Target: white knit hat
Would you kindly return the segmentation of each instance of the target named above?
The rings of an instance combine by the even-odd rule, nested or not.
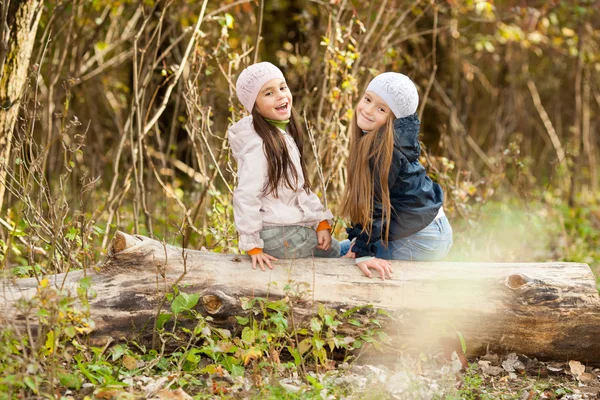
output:
[[[416,86],[407,76],[400,73],[390,72],[385,72],[375,77],[369,84],[366,91],[371,91],[376,94],[384,100],[394,114],[396,118],[402,118],[414,114],[418,108],[419,97]]]
[[[244,107],[251,113],[259,92],[265,83],[273,79],[279,78],[285,80],[284,76],[281,70],[274,65],[268,62],[261,62],[249,66],[242,71],[239,76],[236,83],[236,93],[238,98]]]

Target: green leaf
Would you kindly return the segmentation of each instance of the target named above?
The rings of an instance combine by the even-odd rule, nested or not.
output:
[[[37,394],[38,393],[34,379],[30,376],[25,376],[23,379],[24,382],[29,389],[33,392]]]
[[[325,313],[325,307],[321,304],[319,304],[318,307],[318,315],[322,318],[324,317]]]
[[[158,317],[156,321],[156,328],[159,329],[163,329],[166,322],[168,322],[173,316],[173,314],[169,313],[161,313]]]
[[[64,331],[67,337],[71,338],[75,337],[76,333],[75,328],[72,326],[67,326]]]
[[[256,338],[256,336],[254,330],[248,327],[245,327],[242,332],[241,339],[248,344],[251,344],[255,342]]]
[[[231,29],[233,28],[233,25],[234,19],[232,15],[226,12],[225,17],[226,26]]]
[[[69,240],[75,240],[77,237],[79,233],[79,229],[74,227],[71,227],[65,235],[65,237]]]
[[[112,361],[118,360],[119,358],[125,354],[125,347],[121,344],[117,344],[111,349],[112,357]]]
[[[249,320],[248,318],[244,317],[237,316],[235,317],[238,323],[239,324],[243,326],[244,325],[248,324]]]
[[[295,365],[298,366],[301,364],[301,355],[299,351],[297,349],[290,346],[287,346],[287,349],[294,359]]]
[[[378,315],[383,315],[389,318],[393,319],[394,317],[387,311],[382,309],[378,309],[377,311]]]
[[[321,340],[317,338],[313,338],[313,341],[312,341],[316,349],[319,350],[323,347],[325,343]]]
[[[351,324],[357,326],[362,326],[361,322],[357,321],[359,320],[352,319],[348,321]]]
[[[92,281],[90,276],[84,278],[79,281],[79,287],[84,290],[90,289]]]
[[[315,389],[320,390],[324,387],[323,386],[316,378],[312,376],[307,374],[305,377],[309,382]]]
[[[369,309],[373,307],[372,305],[362,305],[360,306],[356,306],[350,309],[342,314],[343,317],[347,317],[358,311],[362,309]]]
[[[467,349],[466,345],[466,341],[465,341],[464,337],[460,331],[456,331],[456,333],[459,339],[461,344],[461,348],[464,354],[466,354]]]
[[[311,330],[315,333],[316,333],[320,332],[322,328],[322,324],[315,318],[312,318],[311,321]]]
[[[330,315],[325,315],[324,321],[326,325],[330,326],[334,326],[334,322],[335,322],[332,316]]]
[[[232,377],[234,378],[244,376],[245,370],[245,369],[243,366],[239,365],[231,365],[230,372]]]
[[[67,388],[77,390],[81,388],[83,382],[79,376],[75,374],[59,374],[59,380],[61,384],[62,385]]]
[[[77,364],[79,369],[82,373],[90,382],[91,383],[95,385],[98,383],[97,379],[91,374],[83,363],[82,364],[78,358],[77,360]]]
[[[173,312],[176,316],[178,314],[183,310],[184,310],[187,303],[187,294],[183,293],[179,295],[173,300],[171,308]]]
[[[197,293],[195,294],[190,294],[188,298],[188,300],[186,306],[187,309],[191,309],[195,307],[197,304],[199,300],[200,295]]]

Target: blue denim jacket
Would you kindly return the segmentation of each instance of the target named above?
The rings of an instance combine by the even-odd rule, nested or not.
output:
[[[443,203],[444,196],[441,187],[427,176],[425,168],[420,164],[419,159],[421,149],[418,141],[420,122],[416,113],[412,115],[394,120],[394,143],[393,158],[388,179],[392,215],[389,234],[389,240],[397,240],[411,235],[423,229],[433,221]],[[347,231],[349,240],[356,239],[353,250],[357,257],[374,256],[377,250],[374,244],[381,239],[382,231],[382,205],[376,194],[374,201],[374,209],[372,213],[372,231],[370,235],[364,232],[361,224],[353,224]],[[377,173],[375,172],[374,193],[380,192],[380,186]],[[371,163],[371,168],[377,169],[376,164]]]

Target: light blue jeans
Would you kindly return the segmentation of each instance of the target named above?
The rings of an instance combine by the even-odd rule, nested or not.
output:
[[[316,248],[318,244],[317,234],[315,230],[310,227],[300,226],[292,225],[294,226],[281,226],[265,228],[259,233],[264,242],[264,252],[279,259],[288,259],[312,257],[317,257],[336,258],[340,256],[340,245],[338,241],[332,238],[330,246],[328,250],[323,250]]]
[[[420,231],[407,237],[389,242],[386,248],[380,240],[374,244],[377,248],[376,257],[381,259],[394,260],[427,261],[436,261],[441,259],[447,255],[453,243],[452,237],[453,233],[452,229],[446,216],[442,216]],[[350,247],[350,240],[345,240],[340,242],[340,250],[341,256],[345,255],[348,251]]]

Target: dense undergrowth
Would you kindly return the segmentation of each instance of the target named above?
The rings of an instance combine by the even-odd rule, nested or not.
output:
[[[600,54],[597,10],[593,1],[556,1],[524,6],[498,1],[329,1],[279,2],[219,1],[118,1],[44,2],[26,87],[21,95],[10,155],[0,156],[6,202],[0,206],[0,259],[4,292],[15,279],[30,278],[37,283],[35,298],[17,305],[30,324],[3,319],[0,334],[0,398],[244,398],[352,398],[526,399],[574,397],[581,381],[535,363],[515,374],[490,375],[477,359],[465,370],[453,360],[391,348],[380,327],[392,317],[367,305],[355,310],[334,310],[317,307],[307,326],[297,327],[292,316],[299,290],[290,281],[289,296],[280,300],[244,299],[246,314],[237,316],[239,328],[230,330],[212,328],[209,319],[193,311],[199,294],[187,292],[184,285],[172,287],[164,299],[171,308],[156,321],[158,344],[154,347],[134,341],[91,345],[88,335],[94,326],[86,302],[97,293],[86,278],[69,294],[52,275],[99,267],[116,230],[147,235],[185,248],[238,253],[231,197],[237,179],[226,139],[226,126],[243,115],[232,89],[236,74],[255,59],[271,61],[283,67],[309,134],[308,170],[314,189],[334,212],[347,179],[345,165],[353,106],[366,82],[379,72],[393,70],[409,74],[420,88],[423,150],[422,164],[445,191],[444,207],[454,229],[454,245],[448,260],[519,262],[567,261],[588,263],[600,281],[600,203],[597,161]],[[345,222],[337,219],[333,236],[344,240]],[[261,45],[256,47],[258,15],[264,15]]]

